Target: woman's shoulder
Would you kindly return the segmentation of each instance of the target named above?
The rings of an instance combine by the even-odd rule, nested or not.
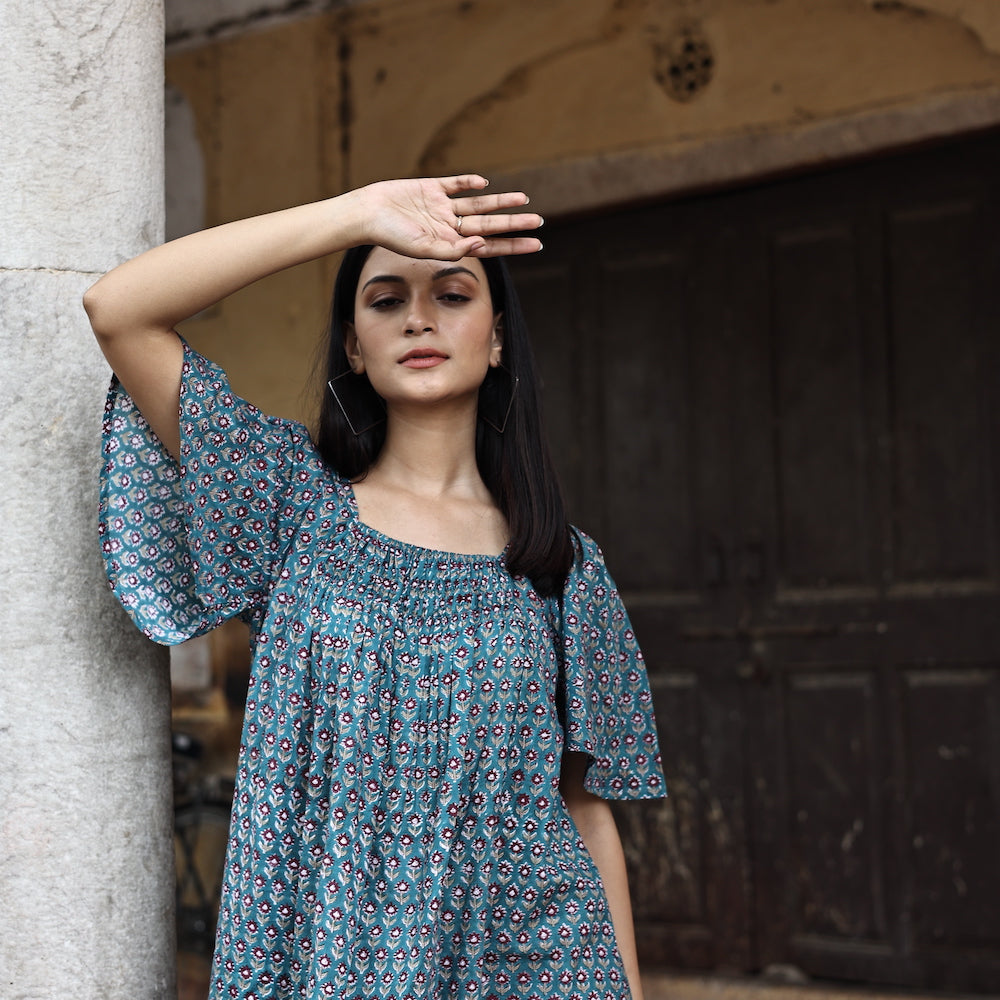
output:
[[[590,575],[598,572],[603,573],[607,572],[603,551],[595,539],[586,532],[574,525],[569,525],[573,543],[574,557],[570,575],[570,579],[581,574]]]
[[[299,421],[266,413],[255,404],[240,396],[233,388],[229,376],[222,366],[204,356],[184,340],[184,350],[182,372],[182,409],[187,417],[199,417],[207,405],[219,412],[244,410],[263,425],[279,429],[300,438],[309,438],[309,432],[305,425]]]
[[[244,444],[252,453],[279,452],[285,460],[333,480],[340,479],[326,464],[321,456],[309,427],[303,421],[268,413],[236,392],[225,370],[185,342],[181,400],[182,421],[194,426],[201,425],[217,442],[224,438],[231,444]]]

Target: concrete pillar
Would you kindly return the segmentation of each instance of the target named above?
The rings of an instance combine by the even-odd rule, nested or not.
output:
[[[168,998],[174,994],[168,678],[165,652],[142,639],[107,592],[96,536],[100,417],[108,376],[80,305],[82,292],[101,272],[161,239],[163,225],[162,136],[163,18],[161,0],[55,0],[42,4],[0,0],[0,428],[0,996],[5,1000]]]

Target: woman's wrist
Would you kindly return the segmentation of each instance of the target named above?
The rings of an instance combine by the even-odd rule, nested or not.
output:
[[[348,191],[328,199],[323,203],[331,213],[330,222],[335,233],[337,246],[332,249],[337,251],[372,242],[371,233],[372,208],[366,187]]]

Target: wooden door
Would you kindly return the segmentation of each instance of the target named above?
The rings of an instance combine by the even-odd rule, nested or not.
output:
[[[813,975],[929,987],[1000,990],[1000,621],[998,348],[1000,208],[993,189],[1000,165],[1000,139],[994,136],[806,178],[548,228],[544,256],[515,264],[546,382],[546,408],[574,519],[601,540],[647,653],[661,727],[670,800],[623,811],[642,947],[647,960],[688,968],[749,970],[787,962]]]

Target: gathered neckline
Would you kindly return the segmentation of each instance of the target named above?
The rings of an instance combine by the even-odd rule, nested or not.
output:
[[[353,526],[369,537],[382,547],[424,558],[428,558],[455,563],[474,564],[495,564],[505,569],[506,556],[509,548],[509,542],[499,554],[483,553],[465,553],[433,548],[395,538],[382,532],[363,521],[360,515],[356,497],[351,481],[345,477],[341,479],[351,515]]]

